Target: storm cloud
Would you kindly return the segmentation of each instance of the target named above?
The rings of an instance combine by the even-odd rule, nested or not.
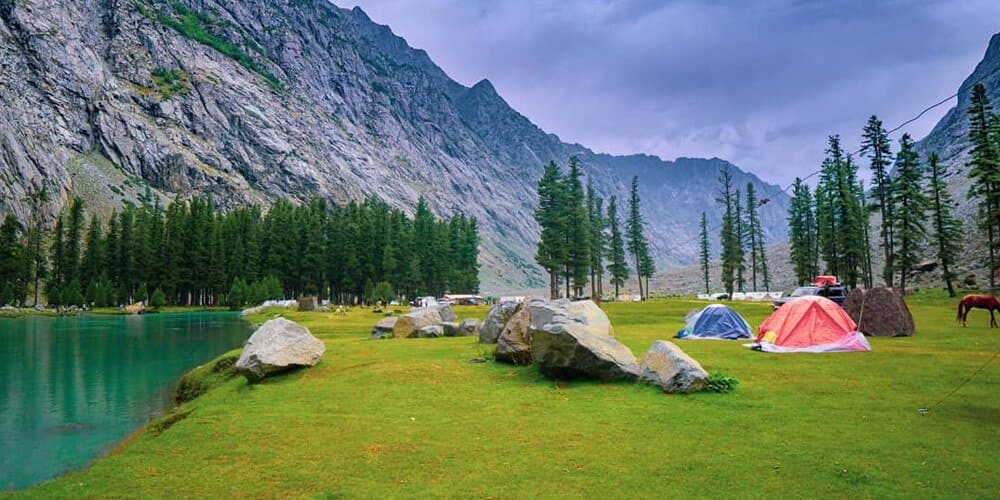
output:
[[[671,159],[680,156],[725,158],[771,182],[785,184],[818,168],[829,134],[841,133],[846,147],[854,149],[867,116],[877,113],[890,128],[954,92],[982,56],[1000,18],[1000,3],[993,0],[901,1],[691,1],[609,0],[581,1],[539,0],[359,0],[335,3],[346,7],[361,6],[375,22],[386,24],[415,47],[424,49],[454,79],[469,86],[486,77],[512,106],[547,131],[602,152],[617,154],[648,153]],[[942,106],[902,131],[922,138],[951,104]]]

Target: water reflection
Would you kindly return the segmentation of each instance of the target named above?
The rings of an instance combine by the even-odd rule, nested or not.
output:
[[[250,327],[235,314],[193,313],[138,316],[31,317],[0,320],[0,489],[20,489],[51,478],[65,471],[84,466],[151,418],[168,409],[176,380],[185,371],[225,351],[242,345],[250,333]]]

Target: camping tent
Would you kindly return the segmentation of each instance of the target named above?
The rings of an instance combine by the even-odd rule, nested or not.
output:
[[[769,352],[826,352],[849,351],[871,351],[870,345],[863,335],[856,330],[856,324],[840,306],[827,298],[816,296],[803,296],[792,300],[775,311],[759,328],[756,340],[750,347]]]
[[[730,308],[721,304],[711,304],[701,310],[691,314],[686,319],[686,327],[677,333],[677,338],[706,339],[720,339],[729,340],[752,337],[750,326],[740,315]]]

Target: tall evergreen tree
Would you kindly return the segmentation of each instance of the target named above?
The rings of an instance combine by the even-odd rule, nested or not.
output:
[[[742,198],[740,189],[736,189],[733,194],[734,220],[734,227],[736,246],[735,245],[734,267],[736,274],[736,283],[737,289],[741,292],[745,292],[747,228],[744,218],[744,209],[742,205]]]
[[[996,272],[1000,255],[1000,154],[993,119],[993,108],[982,83],[978,83],[973,87],[968,112],[969,118],[969,138],[972,145],[970,155],[968,176],[973,183],[969,192],[970,198],[977,199],[979,204],[978,223],[981,229],[985,232],[989,273],[989,281],[991,290],[996,288]]]
[[[706,294],[710,293],[710,249],[707,216],[703,211],[700,221],[700,263],[704,287]]]
[[[962,225],[960,220],[954,216],[955,204],[947,188],[947,181],[950,175],[940,164],[937,153],[931,153],[928,159],[928,170],[927,197],[930,205],[933,234],[933,243],[950,298],[957,296],[952,282],[956,279],[954,267],[962,251]]]
[[[793,193],[788,221],[789,227],[790,258],[797,282],[801,286],[811,282],[818,273],[817,236],[817,231],[813,200],[809,186],[803,182],[800,178],[796,178],[793,187]]]
[[[19,227],[18,221],[12,213],[8,213],[0,226],[0,305],[10,305],[19,303],[24,294],[24,264],[23,260],[24,252],[18,237]]]
[[[31,216],[29,225],[26,263],[30,268],[33,293],[33,305],[39,304],[40,284],[47,274],[47,260],[43,242],[45,233],[43,213],[43,208],[50,200],[48,190],[44,185],[41,187],[33,186],[28,192],[24,200],[31,209]]]
[[[898,250],[895,262],[899,276],[899,292],[905,296],[908,273],[920,260],[919,250],[926,236],[924,225],[928,203],[922,187],[923,171],[919,156],[914,149],[914,143],[908,134],[903,134],[900,140],[900,148],[896,157],[896,174],[892,196],[892,201],[895,206],[893,223]]]
[[[629,275],[629,268],[627,262],[625,251],[625,239],[622,234],[620,220],[618,213],[617,196],[612,196],[609,202],[607,212],[607,219],[610,230],[609,251],[609,256],[610,262],[608,267],[608,271],[611,276],[611,282],[615,287],[615,295],[616,299],[619,297],[620,287],[624,285]]]
[[[892,223],[893,218],[891,198],[892,186],[892,178],[889,173],[888,168],[892,161],[890,140],[881,120],[873,114],[869,119],[863,131],[860,153],[870,159],[870,167],[872,174],[872,186],[877,196],[876,204],[881,217],[881,223],[880,232],[885,264],[883,271],[883,279],[887,287],[892,287],[894,282],[893,272],[894,266],[893,262],[894,252],[893,229]]]
[[[536,221],[541,229],[541,233],[535,257],[536,262],[549,273],[550,298],[554,299],[559,297],[559,277],[562,270],[566,267],[565,226],[565,220],[563,208],[564,198],[562,173],[554,161],[546,165],[537,186],[538,200],[538,205],[534,215]]]
[[[566,224],[565,228],[566,244],[568,249],[566,265],[567,296],[582,296],[584,287],[588,284],[591,264],[590,249],[591,233],[579,160],[576,156],[571,156],[568,163],[569,170],[564,180],[565,205],[564,207]],[[570,288],[570,281],[572,281],[572,292]]]
[[[644,222],[640,208],[640,197],[638,191],[638,177],[633,175],[630,193],[629,216],[626,221],[626,241],[629,252],[633,255],[636,271],[636,275],[639,283],[640,297],[645,300],[648,293],[643,284],[643,277],[649,278],[651,261],[648,257],[649,249],[644,230]]]
[[[603,281],[603,272],[606,242],[605,237],[606,223],[604,215],[602,198],[595,193],[592,182],[588,178],[587,189],[587,199],[588,217],[591,236],[589,245],[590,251],[590,269],[591,297],[595,302],[599,302],[602,294],[601,285]]]
[[[724,289],[727,295],[731,298],[734,292],[739,255],[739,236],[737,223],[738,215],[735,208],[732,181],[732,173],[728,164],[720,168],[718,180],[722,188],[716,201],[723,207],[723,214],[720,232],[721,258],[721,276]]]
[[[770,280],[765,251],[764,233],[759,214],[759,208],[761,201],[757,199],[754,185],[748,181],[746,189],[746,217],[748,228],[747,234],[750,254],[752,285],[754,291],[758,291],[758,275],[761,279],[761,283],[769,292]]]

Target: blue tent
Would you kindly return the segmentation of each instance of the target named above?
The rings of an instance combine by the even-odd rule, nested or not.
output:
[[[716,339],[731,340],[743,338],[752,338],[750,326],[740,315],[727,306],[720,304],[711,304],[701,310],[688,315],[686,319],[686,326],[678,332],[677,338],[706,339]]]

